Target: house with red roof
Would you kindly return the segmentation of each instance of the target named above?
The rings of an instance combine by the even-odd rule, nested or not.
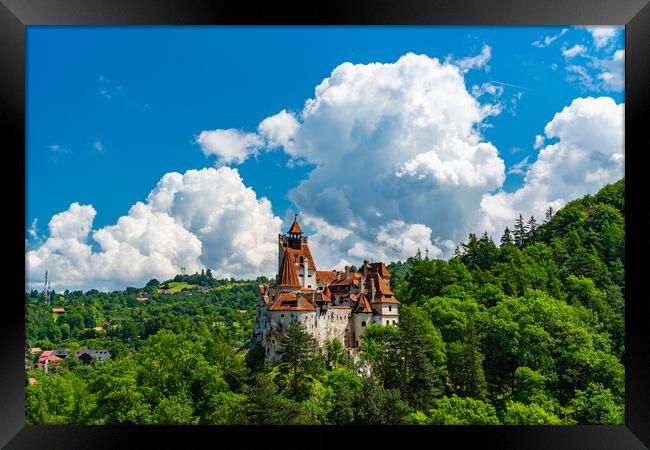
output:
[[[308,244],[308,237],[304,235],[295,217],[293,223],[287,233],[278,235],[278,271],[275,282],[271,284],[263,284],[258,287],[259,297],[255,327],[251,347],[264,347],[267,361],[276,360],[284,329],[293,319],[301,322],[322,348],[328,339],[336,338],[341,341],[350,356],[356,356],[360,343],[360,336],[369,324],[396,325],[399,320],[399,303],[390,288],[390,274],[384,263],[364,261],[362,266],[356,271],[351,271],[348,265],[344,271],[330,270],[318,270]]]

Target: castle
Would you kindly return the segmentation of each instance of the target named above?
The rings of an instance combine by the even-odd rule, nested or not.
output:
[[[390,289],[390,274],[383,262],[370,263],[366,260],[358,270],[353,272],[347,265],[344,271],[328,271],[318,270],[310,251],[307,240],[295,218],[293,223],[286,235],[278,234],[278,271],[274,285],[263,284],[258,287],[260,295],[252,343],[252,347],[261,346],[265,349],[265,357],[267,361],[277,360],[283,329],[294,319],[303,324],[323,349],[327,339],[337,338],[342,342],[349,356],[353,357],[357,354],[360,343],[360,336],[370,323],[395,324],[399,321],[398,301]]]

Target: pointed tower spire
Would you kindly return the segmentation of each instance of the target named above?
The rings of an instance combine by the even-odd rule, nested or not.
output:
[[[291,227],[288,232],[288,234],[293,235],[299,235],[303,234],[303,233],[297,221],[297,214],[295,214],[294,219],[294,221]]]
[[[296,272],[295,267],[291,259],[290,252],[286,251],[284,255],[278,276],[278,280],[275,287],[280,287],[284,288],[286,287],[297,288],[301,287],[299,279]]]

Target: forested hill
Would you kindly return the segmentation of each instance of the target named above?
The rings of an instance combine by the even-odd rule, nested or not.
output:
[[[105,362],[83,365],[70,358],[52,365],[49,373],[30,368],[26,373],[36,381],[27,385],[26,422],[31,423],[379,424],[623,424],[624,407],[624,179],[596,193],[571,202],[557,212],[549,210],[544,218],[519,218],[495,244],[487,235],[470,235],[449,261],[433,260],[418,254],[404,262],[390,263],[391,286],[401,303],[399,325],[369,325],[363,335],[359,361],[347,360],[339,342],[333,341],[321,352],[298,322],[289,326],[280,362],[272,366],[263,363],[263,350],[244,351],[254,322],[257,283],[232,280],[211,281],[207,274],[184,275],[162,284],[154,280],[143,288],[111,293],[66,293],[54,297],[50,306],[43,305],[39,292],[26,295],[28,346],[109,348],[116,356]],[[65,314],[52,314],[53,306],[65,307]],[[371,374],[356,369],[368,361]]]

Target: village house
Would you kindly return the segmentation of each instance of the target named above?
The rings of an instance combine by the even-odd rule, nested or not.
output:
[[[328,339],[337,338],[342,342],[349,356],[354,357],[358,352],[360,337],[366,327],[372,323],[394,326],[399,320],[399,303],[390,288],[390,273],[383,262],[365,262],[357,271],[351,271],[347,265],[344,271],[328,271],[318,270],[308,245],[308,239],[303,233],[296,219],[286,235],[278,234],[278,273],[274,284],[260,284],[256,321],[251,347],[260,346],[264,348],[267,362],[276,360],[284,329],[294,319],[303,324],[322,348]]]
[[[47,373],[48,364],[64,360],[69,356],[68,350],[64,348],[59,348],[55,350],[49,350],[43,351],[39,357],[37,365],[38,368],[44,368]],[[100,350],[81,349],[76,352],[75,356],[84,364],[89,364],[94,361],[102,362],[112,357],[109,351],[104,349]]]
[[[76,357],[85,364],[90,364],[95,360],[98,362],[102,362],[112,357],[108,350],[97,350],[81,349],[76,353]]]

